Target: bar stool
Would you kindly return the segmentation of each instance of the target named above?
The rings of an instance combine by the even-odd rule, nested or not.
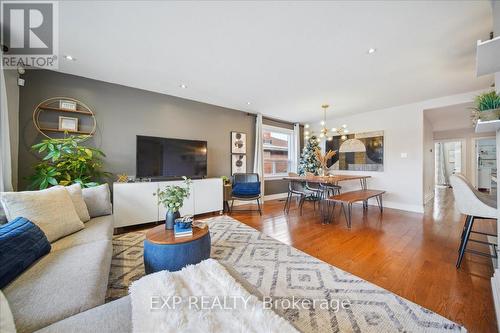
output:
[[[459,253],[456,264],[457,270],[460,266],[465,252],[496,258],[497,257],[496,250],[497,244],[473,239],[470,239],[471,233],[474,233],[489,236],[497,237],[497,235],[480,232],[472,230],[475,219],[497,219],[498,215],[496,198],[487,195],[476,190],[462,174],[455,174],[450,177],[450,183],[453,189],[454,196],[457,209],[463,214],[467,216],[461,236],[461,243],[459,249]],[[467,248],[467,243],[471,241],[487,245],[494,245],[494,254],[481,252]]]

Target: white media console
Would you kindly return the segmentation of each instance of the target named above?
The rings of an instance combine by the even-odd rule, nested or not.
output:
[[[182,185],[184,181],[160,181],[156,182],[113,183],[113,202],[114,226],[121,227],[146,223],[159,221],[165,219],[166,210],[162,205],[158,205],[158,200],[157,191],[169,185]],[[204,179],[193,180],[190,196],[184,202],[183,208],[180,211],[181,215],[193,215],[223,210],[223,186],[221,178],[208,178]]]

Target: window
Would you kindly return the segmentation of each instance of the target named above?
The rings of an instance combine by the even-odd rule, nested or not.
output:
[[[280,177],[285,176],[296,167],[296,158],[294,152],[294,134],[293,130],[285,129],[277,127],[263,125],[263,150],[264,172],[265,178]]]

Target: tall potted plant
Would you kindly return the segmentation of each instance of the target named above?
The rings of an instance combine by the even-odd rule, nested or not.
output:
[[[491,91],[479,95],[475,98],[475,102],[476,106],[474,107],[473,116],[474,124],[479,120],[484,121],[500,120],[500,95],[495,91]]]
[[[106,156],[101,150],[94,148],[82,145],[82,142],[88,137],[82,136],[70,136],[59,139],[46,139],[39,143],[32,146],[32,149],[42,156],[41,161],[34,165],[34,172],[29,178],[32,183],[28,186],[32,189],[44,189],[51,186],[60,185],[66,186],[77,183],[84,187],[90,187],[98,185],[104,178],[108,177],[110,173],[102,171],[102,158]]]
[[[158,204],[163,204],[166,209],[167,209],[165,227],[167,229],[173,229],[174,227],[175,219],[179,218],[180,214],[179,210],[183,207],[184,200],[189,197],[192,180],[184,176],[184,186],[172,185],[166,186],[164,190],[158,192]]]

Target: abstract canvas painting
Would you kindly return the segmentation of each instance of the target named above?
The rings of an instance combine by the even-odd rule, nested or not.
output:
[[[345,140],[342,140],[340,136],[333,137],[332,141],[326,141],[325,145],[326,151],[332,150],[338,153],[327,163],[330,170],[374,171],[383,171],[384,149],[384,131],[374,131],[361,133],[349,134]]]

